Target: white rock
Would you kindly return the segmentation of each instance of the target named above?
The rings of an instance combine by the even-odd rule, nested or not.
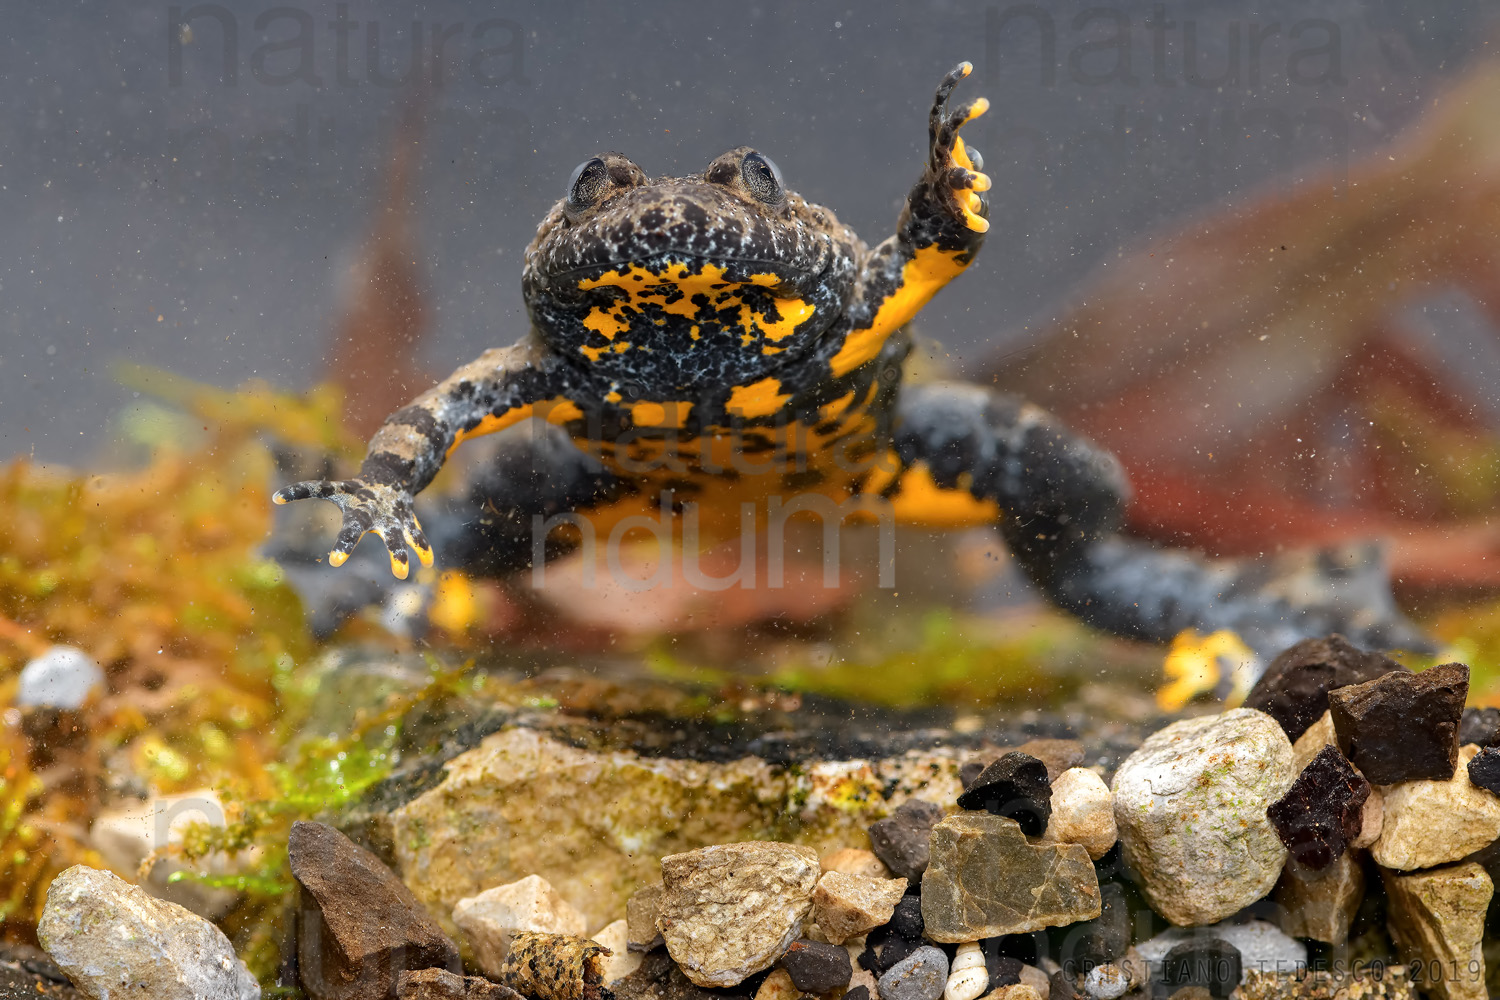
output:
[[[623,978],[636,970],[642,962],[643,954],[629,951],[627,921],[622,918],[607,925],[595,934],[592,939],[610,950],[612,954],[603,960],[603,978],[606,985]]]
[[[83,705],[91,691],[104,689],[105,676],[98,664],[82,650],[62,645],[55,645],[42,654],[28,661],[19,674],[15,703],[19,707],[50,707],[59,709],[76,710]]]
[[[1117,840],[1117,827],[1113,810],[1113,797],[1107,785],[1098,774],[1087,768],[1077,767],[1066,770],[1052,783],[1051,816],[1043,836],[1044,841],[1080,844],[1086,849],[1091,859],[1097,861],[1107,853]]]
[[[51,883],[37,934],[43,947],[85,995],[94,1000],[122,1000],[126,997],[156,1000],[259,1000],[261,987],[236,955],[226,936],[210,922],[180,906],[155,898],[111,873],[79,865],[65,870]]]
[[[1384,813],[1382,833],[1370,850],[1374,861],[1386,868],[1403,871],[1428,868],[1457,861],[1500,838],[1500,797],[1471,784],[1466,767],[1481,748],[1471,743],[1459,749],[1458,765],[1451,780],[1414,780],[1383,787]]]
[[[1086,974],[1084,984],[1085,993],[1096,1000],[1114,1000],[1128,992],[1130,984],[1125,970],[1114,964],[1106,963],[1094,967]]]
[[[1152,908],[1176,925],[1207,924],[1224,918],[1271,892],[1288,855],[1266,814],[1266,808],[1284,794],[1294,779],[1292,747],[1282,727],[1270,716],[1257,710],[1240,708],[1215,716],[1181,720],[1150,736],[1121,766],[1114,777],[1114,813],[1126,861],[1141,875],[1141,888]]]
[[[476,896],[461,899],[453,910],[452,919],[469,940],[477,964],[489,975],[498,976],[515,934],[526,932],[561,934],[579,937],[586,935],[587,919],[552,888],[548,881],[536,875],[531,875],[518,881],[486,890]]]
[[[1266,921],[1250,921],[1242,924],[1228,924],[1191,928],[1172,928],[1136,945],[1135,949],[1149,964],[1153,979],[1161,975],[1163,959],[1174,946],[1191,940],[1214,938],[1224,940],[1240,951],[1242,963],[1242,983],[1246,971],[1253,969],[1265,972],[1290,972],[1307,965],[1307,947]]]

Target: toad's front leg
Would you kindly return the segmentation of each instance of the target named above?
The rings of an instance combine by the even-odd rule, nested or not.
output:
[[[272,498],[277,505],[305,499],[323,499],[335,503],[343,513],[342,526],[328,559],[333,566],[342,566],[365,533],[374,531],[386,545],[393,575],[404,580],[410,569],[409,547],[424,565],[432,565],[433,551],[414,513],[413,499],[432,481],[452,450],[467,438],[498,431],[534,416],[563,424],[583,417],[570,398],[572,373],[529,338],[508,349],[492,349],[389,417],[371,440],[358,476],[349,480],[299,482],[282,488]]]

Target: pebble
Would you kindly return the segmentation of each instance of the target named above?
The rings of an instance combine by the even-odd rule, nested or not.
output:
[[[897,906],[903,898],[908,883],[906,879],[888,879],[849,874],[837,871],[826,871],[819,879],[813,895],[813,915],[818,927],[831,944],[838,945],[851,938],[859,936],[890,921]]]
[[[106,680],[103,670],[86,652],[70,646],[54,645],[45,652],[29,660],[19,672],[14,704],[20,708],[43,707],[73,711],[82,707],[90,694],[104,689]]]
[[[1163,958],[1163,980],[1169,988],[1199,986],[1207,989],[1212,996],[1225,999],[1241,980],[1241,957],[1237,948],[1220,938],[1196,938],[1174,946]]]
[[[858,848],[842,848],[832,852],[821,859],[820,865],[823,872],[834,871],[871,878],[888,879],[892,877],[890,869],[871,851]]]
[[[1349,763],[1336,746],[1325,745],[1296,778],[1284,796],[1268,807],[1267,814],[1294,864],[1316,871],[1326,868],[1342,855],[1361,830],[1364,802],[1370,792],[1370,785]]]
[[[845,992],[843,1000],[871,1000],[872,995],[868,986],[864,985],[858,985]]]
[[[1085,748],[1079,740],[1042,738],[1028,741],[1018,746],[1009,748],[1004,752],[1019,752],[1040,759],[1046,767],[1049,780],[1055,781],[1064,771],[1080,765],[1085,758]],[[962,765],[959,772],[961,786],[967,790],[984,770],[995,758],[971,760]]]
[[[1031,965],[1023,964],[1019,973],[1019,985],[1031,989],[1040,1000],[1049,1000],[1049,976],[1036,967]],[[997,987],[997,992],[1004,987]]]
[[[668,951],[690,980],[700,986],[732,986],[774,963],[799,936],[812,907],[812,897],[821,871],[815,850],[805,847],[762,840],[703,848],[662,858],[661,865],[664,886],[658,922]]]
[[[460,972],[459,951],[404,884],[377,857],[334,828],[323,823],[300,821],[293,824],[288,843],[291,873],[302,888],[297,924],[298,962],[303,988],[316,1000],[361,1000],[365,997],[395,995],[401,971],[438,967]]]
[[[1107,785],[1099,775],[1092,770],[1074,767],[1065,771],[1052,782],[1051,816],[1043,837],[1044,841],[1074,843],[1083,846],[1092,860],[1100,860],[1114,845],[1119,837],[1113,810],[1113,797]]]
[[[1034,985],[1023,983],[1018,983],[1001,987],[986,995],[985,1000],[1048,1000],[1048,993],[1038,990]]]
[[[1329,708],[1329,692],[1336,688],[1372,680],[1393,671],[1405,671],[1404,667],[1379,653],[1361,651],[1340,635],[1334,634],[1324,638],[1303,640],[1285,650],[1272,660],[1245,700],[1244,706],[1266,712],[1282,726],[1289,739],[1295,742]]]
[[[1048,983],[1048,992],[1049,1000],[1084,1000],[1077,987],[1073,978],[1061,971],[1055,971],[1050,975]]]
[[[847,950],[840,946],[803,939],[792,943],[780,960],[780,964],[787,972],[798,989],[806,993],[821,994],[847,986],[852,977],[853,967]]]
[[[986,963],[986,959],[977,942],[967,942],[959,945],[951,964],[943,995],[943,1000],[976,1000],[990,990],[991,975]],[[1020,981],[1017,976],[1013,981]]]
[[[1484,746],[1468,762],[1466,768],[1469,780],[1474,785],[1500,797],[1500,749],[1493,746]]]
[[[1371,783],[1386,785],[1413,780],[1449,780],[1457,764],[1458,728],[1468,690],[1469,668],[1461,664],[1445,664],[1417,673],[1396,670],[1376,680],[1337,689],[1329,694],[1329,705],[1340,749]]]
[[[1472,784],[1466,766],[1479,752],[1478,748],[1471,745],[1461,750],[1451,779],[1410,781],[1384,789],[1383,827],[1380,839],[1371,847],[1371,856],[1383,867],[1400,870],[1427,868],[1456,861],[1500,838],[1500,798]]]
[[[1459,744],[1463,745],[1472,743],[1482,747],[1500,746],[1500,708],[1490,707],[1467,707],[1461,717],[1459,732]]]
[[[912,880],[919,879],[929,863],[929,839],[932,828],[944,817],[944,810],[938,805],[918,799],[910,799],[897,808],[892,815],[869,825],[868,831],[873,851],[894,875]]]
[[[799,1000],[803,994],[796,986],[787,970],[783,968],[777,968],[767,975],[757,988],[753,1000]]]
[[[923,921],[920,895],[906,895],[895,905],[890,921],[891,929],[907,941],[918,941],[922,939],[925,926]]]
[[[1262,973],[1251,969],[1245,975],[1245,980],[1239,988],[1239,1000],[1418,1000],[1406,968],[1395,963],[1382,970],[1380,976],[1353,973],[1348,971],[1308,970],[1302,973]]]
[[[1058,958],[1064,966],[1077,970],[1084,970],[1103,963],[1115,962],[1125,955],[1130,945],[1132,934],[1130,910],[1122,886],[1114,881],[1100,884],[1101,912],[1096,919],[1070,927],[1066,935]]]
[[[210,922],[179,905],[154,898],[111,873],[80,865],[64,870],[50,884],[37,932],[41,945],[84,995],[97,1000],[125,995],[162,1000],[259,1000],[261,987],[236,955],[227,937]]]
[[[605,987],[605,949],[596,942],[576,936],[522,931],[512,939],[509,951],[496,976],[502,983],[531,1000],[610,1000],[610,993]]]
[[[1028,836],[1040,836],[1046,828],[1051,815],[1052,789],[1045,765],[1039,759],[1013,750],[1003,755],[985,768],[957,800],[958,807],[968,810],[983,810],[993,815],[1014,818]]]
[[[1125,971],[1117,965],[1107,963],[1092,967],[1084,977],[1084,989],[1087,995],[1095,1000],[1114,1000],[1128,992],[1130,986],[1128,977]]]
[[[1273,897],[1283,911],[1282,929],[1293,937],[1310,939],[1334,945],[1347,943],[1350,927],[1366,892],[1362,860],[1352,852],[1346,852],[1321,872],[1299,869],[1289,865],[1276,886]]]
[[[663,944],[662,935],[657,927],[663,886],[660,880],[644,885],[628,897],[626,904],[627,938],[630,951],[647,952]]]
[[[923,946],[892,967],[879,979],[878,988],[880,1000],[939,1000],[945,989],[949,968],[948,956],[940,949],[930,946]]]
[[[487,974],[497,976],[509,952],[511,941],[519,933],[532,932],[583,937],[587,929],[587,919],[560,895],[547,880],[537,875],[530,875],[515,882],[486,889],[475,896],[461,899],[452,911],[452,920],[468,940],[477,964]]]
[[[1218,715],[1178,721],[1147,738],[1116,772],[1113,785],[1115,815],[1125,860],[1138,872],[1142,891],[1153,909],[1175,925],[1209,924],[1232,914],[1270,892],[1288,855],[1266,813],[1267,807],[1284,794],[1294,781],[1291,744],[1280,724],[1264,712],[1240,708]]]
[[[1483,947],[1484,919],[1494,891],[1492,879],[1479,864],[1473,862],[1409,874],[1382,871],[1388,902],[1388,927],[1404,961],[1410,964],[1420,962],[1425,970],[1442,970],[1435,976],[1415,978],[1415,986],[1445,1000],[1484,1000],[1487,996]]]
[[[510,988],[478,976],[465,976],[442,969],[434,968],[402,972],[398,980],[396,1000],[525,1000],[520,995]]]
[[[930,864],[922,880],[921,903],[925,937],[941,943],[958,943],[1011,934],[1019,934],[1096,918],[1100,913],[1100,894],[1097,875],[1085,849],[1075,844],[1030,844],[1015,820],[987,813],[971,812],[951,815],[932,829]]]
[[[1226,923],[1194,928],[1172,928],[1136,945],[1133,950],[1141,961],[1146,963],[1148,979],[1158,980],[1163,976],[1163,961],[1172,949],[1183,943],[1212,939],[1224,940],[1238,950],[1242,970],[1287,971],[1305,967],[1307,963],[1307,947],[1266,921],[1253,920],[1245,923],[1233,924]]]
[[[921,940],[910,940],[896,933],[889,924],[872,930],[867,936],[865,950],[860,953],[858,960],[860,967],[879,976],[914,953],[921,945]]]
[[[603,965],[603,978],[607,985],[627,976],[636,970],[641,964],[641,954],[629,950],[627,920],[619,919],[607,925],[592,936],[592,940],[609,950],[610,954],[605,957]]]

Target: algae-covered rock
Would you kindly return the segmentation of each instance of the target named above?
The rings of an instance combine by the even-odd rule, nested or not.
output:
[[[1480,865],[1472,862],[1408,874],[1381,870],[1389,901],[1388,927],[1403,959],[1414,967],[1417,988],[1446,1000],[1481,1000],[1488,996],[1482,947],[1485,917],[1494,889],[1492,879]]]

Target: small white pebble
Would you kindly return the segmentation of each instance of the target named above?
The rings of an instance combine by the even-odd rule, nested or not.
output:
[[[1117,965],[1106,963],[1094,967],[1086,974],[1084,987],[1089,996],[1098,1000],[1115,1000],[1129,990],[1128,976],[1125,971]]]
[[[45,706],[60,709],[75,710],[81,707],[91,691],[104,686],[105,678],[102,669],[83,651],[69,646],[55,645],[42,654],[28,661],[20,672],[15,704],[24,707],[36,707]]]
[[[959,945],[949,973],[942,1000],[976,1000],[988,991],[989,975],[979,943],[970,942]]]

